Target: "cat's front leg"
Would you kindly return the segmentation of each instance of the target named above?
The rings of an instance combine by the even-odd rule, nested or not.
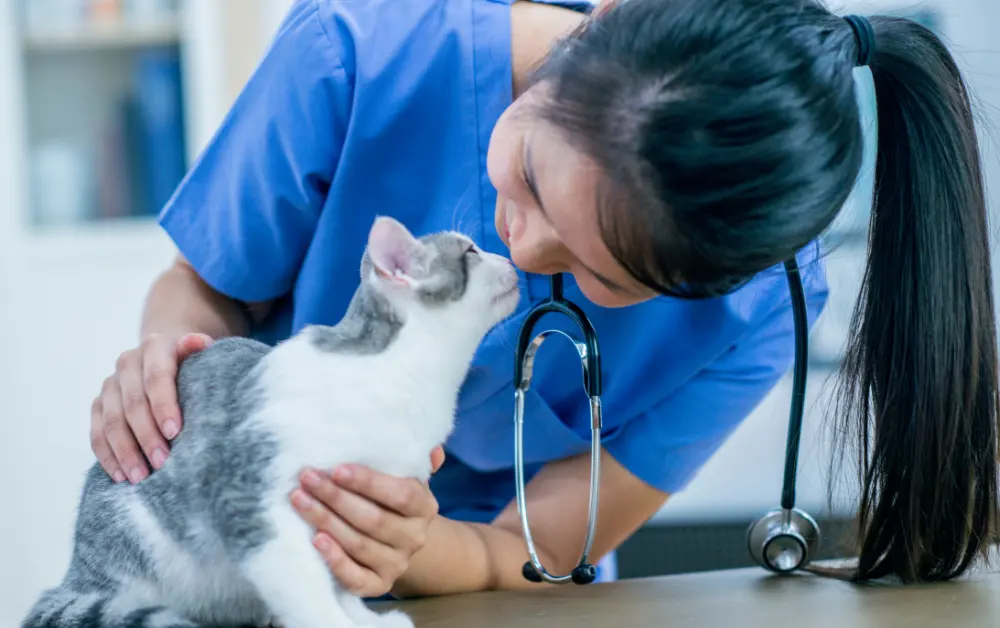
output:
[[[310,531],[303,521],[290,510],[272,513],[271,522],[274,533],[271,539],[257,549],[242,562],[244,572],[268,607],[275,620],[284,628],[360,628],[358,622],[347,614],[336,594],[337,586],[325,563],[310,543]]]

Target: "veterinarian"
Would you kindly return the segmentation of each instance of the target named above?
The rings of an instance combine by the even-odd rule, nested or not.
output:
[[[182,256],[152,285],[142,322],[142,343],[122,355],[93,406],[93,452],[118,481],[140,482],[169,456],[169,440],[184,428],[172,386],[179,360],[216,338],[245,334],[275,343],[309,323],[336,323],[355,289],[367,231],[376,213],[392,215],[418,234],[457,227],[492,252],[508,253],[523,273],[521,313],[548,292],[547,274],[567,272],[566,295],[583,306],[603,341],[605,452],[594,558],[607,557],[686,485],[787,371],[793,355],[793,327],[782,261],[798,254],[812,323],[824,305],[828,291],[815,241],[846,201],[858,171],[863,147],[852,76],[860,42],[847,22],[808,0],[635,0],[604,3],[590,20],[588,3],[493,0],[330,1],[296,0],[271,46],[220,128],[161,215]],[[858,326],[848,352],[843,421],[860,439],[871,433],[875,463],[865,481],[860,580],[890,574],[909,580],[947,579],[963,571],[996,520],[997,361],[983,188],[973,123],[961,79],[948,53],[929,32],[909,21],[874,17],[874,55],[870,65],[878,97],[879,151],[871,256]],[[534,586],[520,575],[526,556],[513,496],[511,351],[520,319],[517,313],[483,342],[461,394],[456,430],[442,451],[429,452],[439,469],[428,487],[358,468],[306,470],[291,503],[317,530],[314,544],[338,579],[360,596],[419,596]],[[586,530],[589,418],[575,352],[552,349],[540,357],[526,419],[527,502],[540,555],[548,569],[563,574],[574,566]],[[604,560],[602,578],[614,578],[613,565]]]

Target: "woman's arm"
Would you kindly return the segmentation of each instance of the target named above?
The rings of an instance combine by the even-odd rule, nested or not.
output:
[[[292,493],[292,504],[317,531],[314,543],[339,581],[357,595],[375,597],[390,592],[399,597],[431,596],[496,589],[511,589],[538,586],[522,578],[522,566],[527,558],[516,502],[511,502],[490,525],[460,522],[437,515],[437,505],[425,484],[382,475],[365,468],[350,467],[350,477],[308,471],[303,474],[303,487]],[[589,454],[548,464],[526,486],[526,499],[537,552],[549,572],[566,573],[574,568],[585,539],[589,501]],[[599,516],[590,561],[594,563],[625,540],[662,506],[669,496],[640,481],[609,455],[603,453]]]
[[[496,589],[514,589],[540,586],[522,578],[522,565],[528,559],[516,502],[511,502],[491,524],[485,525],[453,521],[439,516],[430,525],[426,545],[412,557],[409,569],[391,591],[400,597],[429,596]],[[576,565],[585,540],[589,505],[590,455],[586,454],[548,464],[526,486],[526,501],[532,535],[541,563],[551,573],[569,573]],[[617,547],[655,514],[670,496],[640,481],[606,452],[602,452],[599,514],[589,563],[595,563]]]
[[[148,294],[142,316],[141,337],[145,339],[153,335],[176,338],[192,333],[203,334],[211,338],[219,338],[227,336],[246,336],[249,332],[248,321],[258,322],[266,316],[271,302],[256,303],[244,306],[211,288],[198,274],[183,256],[178,255],[173,264],[156,279]]]

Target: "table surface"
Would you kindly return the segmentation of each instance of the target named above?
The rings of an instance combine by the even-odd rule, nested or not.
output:
[[[591,584],[586,586],[569,585],[526,591],[481,593],[375,604],[376,612],[398,607],[412,617],[417,628],[522,628],[602,625],[612,628],[716,628],[776,628],[786,626],[814,628],[1000,628],[1000,574],[981,572],[958,581],[916,586],[885,584],[856,585],[809,574],[778,577],[758,568],[753,568]]]

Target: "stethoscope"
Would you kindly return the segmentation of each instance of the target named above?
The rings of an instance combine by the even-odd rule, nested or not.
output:
[[[550,278],[550,296],[529,310],[520,329],[515,356],[514,376],[515,392],[515,474],[517,503],[529,558],[521,570],[525,579],[534,582],[589,584],[595,580],[597,573],[595,566],[587,562],[593,543],[598,511],[602,417],[601,386],[601,359],[596,334],[590,321],[582,310],[564,297],[562,275],[556,274]],[[569,574],[555,575],[548,572],[541,563],[534,545],[529,524],[525,496],[523,442],[524,401],[530,386],[535,357],[543,342],[556,333],[573,342],[581,360],[584,388],[590,402],[591,442],[589,509],[587,532],[578,564]],[[815,553],[821,538],[819,526],[811,516],[795,507],[795,486],[805,393],[808,350],[808,335],[805,297],[797,263],[794,258],[784,264],[791,295],[794,324],[795,348],[792,396],[784,468],[784,477],[780,507],[769,512],[749,526],[746,537],[750,555],[757,564],[775,573],[790,573],[805,566]],[[540,318],[549,312],[566,315],[582,333],[582,339],[572,334],[554,329],[545,330],[532,337],[533,331]]]

